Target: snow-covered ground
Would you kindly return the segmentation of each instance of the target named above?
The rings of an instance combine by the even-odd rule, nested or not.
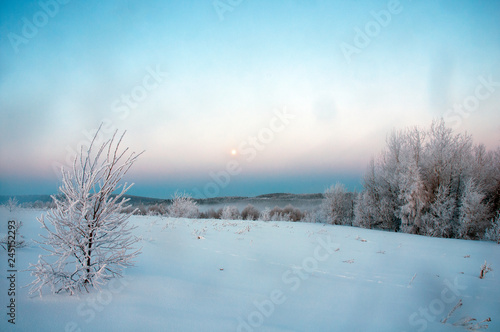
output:
[[[32,280],[26,269],[29,262],[36,262],[40,249],[33,244],[16,252],[15,295],[16,310],[15,325],[8,323],[9,286],[6,250],[2,249],[0,277],[1,306],[3,311],[0,327],[2,331],[283,331],[466,331],[451,324],[466,316],[481,320],[491,317],[488,331],[500,331],[500,245],[484,242],[433,238],[339,226],[304,223],[174,219],[134,215],[131,222],[138,226],[136,232],[142,239],[143,253],[138,257],[135,267],[128,269],[124,278],[105,285],[101,291],[78,296],[57,295],[29,298],[27,288],[21,288]],[[37,237],[41,230],[35,219],[42,211],[21,209],[14,213],[24,224],[22,231],[27,241]],[[10,212],[0,207],[1,233],[5,235]],[[485,260],[494,268],[483,280],[479,278],[480,267]],[[461,298],[464,305],[455,311],[446,324],[440,322],[453,308]]]

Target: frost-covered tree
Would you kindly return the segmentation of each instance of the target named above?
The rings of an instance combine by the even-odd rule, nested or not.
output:
[[[324,194],[324,198],[321,207],[322,212],[324,216],[326,223],[337,225],[352,224],[351,216],[352,206],[352,201],[349,199],[347,189],[343,184],[338,183],[325,190]]]
[[[372,218],[373,214],[370,210],[373,204],[370,201],[371,199],[369,195],[369,192],[365,190],[364,192],[359,193],[355,201],[354,214],[353,226],[365,228],[370,228],[373,222]]]
[[[221,219],[230,220],[236,220],[240,219],[240,214],[238,208],[235,206],[225,206],[222,211],[221,218]]]
[[[354,224],[364,227],[401,230],[406,232],[436,236],[477,238],[482,236],[487,226],[486,221],[500,210],[500,148],[495,151],[487,151],[483,145],[474,145],[470,134],[455,133],[441,121],[434,121],[429,129],[413,128],[394,131],[386,139],[386,146],[378,156],[371,161],[365,174],[363,184],[364,190],[356,200]],[[470,181],[474,182],[475,190],[470,191]],[[473,210],[471,201],[480,202]],[[473,219],[466,216],[476,215]]]
[[[458,233],[461,238],[471,239],[478,238],[479,234],[484,230],[489,214],[488,206],[484,202],[485,195],[483,194],[478,186],[473,179],[469,179],[466,183],[461,200],[460,212],[458,224]]]
[[[199,210],[198,209],[197,204],[189,194],[176,192],[173,197],[171,205],[169,205],[167,209],[167,213],[169,217],[178,218],[198,218],[199,214]]]
[[[399,216],[401,220],[401,230],[406,233],[419,234],[422,222],[422,212],[425,202],[425,194],[424,185],[421,178],[419,167],[413,163],[407,166],[406,172],[403,172],[400,178],[401,182],[399,186],[400,190],[399,198],[401,202],[401,205],[399,211]]]
[[[491,188],[491,192],[489,194],[491,198],[490,199],[492,211],[495,213],[500,211],[500,147],[498,147],[495,152],[491,152],[492,156],[491,162],[492,164],[491,171],[490,180],[492,184]]]
[[[8,212],[13,212],[18,208],[19,204],[19,203],[16,197],[10,197],[6,203],[5,204],[6,208],[10,211]]]
[[[487,151],[484,145],[479,145],[474,147],[472,155],[471,167],[471,173],[479,186],[480,186],[485,196],[485,201],[489,205],[492,216],[495,216],[498,211],[500,211],[500,146],[494,151]]]
[[[437,194],[434,201],[430,205],[429,210],[423,217],[423,227],[425,234],[436,237],[443,237],[448,238],[453,236],[455,227],[453,219],[455,207],[456,205],[454,197],[449,195],[449,188],[443,185],[439,186]]]
[[[381,154],[377,161],[371,160],[364,178],[364,184],[365,190],[358,195],[354,209],[354,219],[353,224],[366,228],[376,228],[394,230],[398,231],[400,223],[397,215],[399,179],[397,171],[400,158],[401,148],[397,142],[397,139],[390,139],[391,149]]]
[[[129,199],[123,197],[133,184],[120,184],[123,177],[135,162],[140,154],[128,152],[128,148],[121,150],[120,145],[125,133],[117,140],[116,131],[112,138],[98,146],[94,146],[97,134],[86,152],[82,150],[75,159],[71,170],[62,169],[62,184],[60,188],[61,196],[51,196],[56,206],[38,219],[46,233],[38,243],[48,254],[39,256],[38,262],[30,265],[31,274],[36,278],[31,284],[31,293],[38,293],[42,296],[42,291],[47,285],[53,293],[68,292],[72,294],[98,287],[113,277],[121,277],[123,269],[133,265],[133,260],[141,251],[133,246],[138,240],[131,232],[134,227],[128,224],[131,213],[123,213]]]

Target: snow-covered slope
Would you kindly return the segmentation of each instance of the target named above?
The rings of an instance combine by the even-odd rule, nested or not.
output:
[[[6,314],[11,296],[7,294],[10,286],[6,252],[2,249],[0,280],[1,305],[4,312],[0,324],[0,331],[460,331],[465,329],[451,324],[467,316],[481,320],[491,317],[488,331],[500,331],[500,246],[493,243],[447,239],[440,239],[347,227],[302,223],[175,219],[133,216],[132,222],[138,226],[136,232],[142,239],[143,252],[123,279],[111,281],[98,292],[72,297],[65,294],[31,298],[27,295],[28,288],[20,288],[32,281],[29,272],[21,271],[37,260],[40,249],[33,245],[16,252],[16,310],[15,325],[10,324]],[[41,230],[35,219],[42,211],[18,210],[15,216],[24,222],[22,230],[26,239],[34,239]],[[1,233],[5,234],[9,212],[0,207]],[[480,266],[486,260],[493,269],[483,280],[479,278]],[[461,298],[464,305],[455,311],[446,324],[441,323]]]

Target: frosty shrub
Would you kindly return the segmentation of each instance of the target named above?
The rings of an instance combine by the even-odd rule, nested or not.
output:
[[[221,209],[220,209],[216,211],[213,209],[209,209],[207,212],[208,217],[211,219],[221,219],[222,211]]]
[[[10,197],[6,203],[5,204],[6,208],[10,211],[8,212],[13,212],[19,207],[19,203],[16,197]]]
[[[303,222],[310,223],[314,223],[321,222],[321,219],[318,212],[314,210],[305,210],[307,211],[303,212],[303,217],[301,221]]]
[[[166,209],[164,205],[162,204],[156,204],[148,206],[147,213],[149,215],[154,216],[158,216],[165,215],[166,213]]]
[[[269,207],[265,207],[263,211],[260,213],[259,220],[266,221],[271,221],[271,209]]]
[[[36,278],[31,284],[30,294],[41,293],[46,285],[54,293],[67,292],[71,294],[98,287],[113,277],[121,277],[123,268],[133,266],[133,260],[141,251],[133,246],[139,240],[130,233],[135,228],[129,225],[128,220],[131,214],[120,213],[127,207],[128,199],[123,196],[132,185],[118,184],[140,155],[133,152],[128,153],[128,147],[121,151],[120,146],[124,134],[116,141],[116,131],[111,139],[106,141],[100,146],[94,146],[99,130],[86,152],[81,151],[75,159],[71,170],[62,169],[62,184],[59,189],[62,195],[58,198],[51,196],[56,206],[38,219],[46,233],[38,243],[48,254],[39,256],[38,262],[30,265],[31,275]]]
[[[235,206],[226,206],[222,209],[221,218],[221,219],[230,220],[236,220],[241,219],[241,217],[238,208]]]
[[[148,211],[148,207],[143,203],[140,203],[138,207],[136,208],[134,214],[137,215],[143,215],[141,216],[147,215]]]
[[[263,214],[261,214],[261,219],[267,221],[301,221],[304,216],[300,209],[296,208],[289,204],[283,208],[276,206],[271,210],[263,211]]]
[[[494,270],[491,268],[491,264],[488,264],[486,260],[481,266],[480,275],[479,277],[480,279],[484,279],[485,275],[489,272]]]
[[[169,217],[178,218],[197,218],[199,215],[199,211],[196,203],[190,195],[183,193],[176,192],[173,197],[171,205],[169,205],[167,209],[167,213]]]
[[[290,221],[288,218],[288,216],[285,216],[283,209],[277,206],[276,206],[271,210],[269,212],[269,217],[271,221]]]
[[[300,209],[294,207],[290,204],[289,204],[283,208],[283,214],[287,220],[296,222],[302,220],[303,216],[304,216]]]
[[[22,221],[20,221],[14,220],[14,229],[16,237],[14,242],[13,240],[10,244],[11,245],[17,249],[19,248],[23,248],[27,245],[21,231],[20,230],[23,225]],[[8,235],[5,235],[0,241],[0,245],[3,249],[8,250],[9,244],[9,239]]]
[[[252,205],[250,204],[249,204],[242,210],[241,215],[242,219],[247,220],[256,220],[259,218],[260,214],[259,210]]]

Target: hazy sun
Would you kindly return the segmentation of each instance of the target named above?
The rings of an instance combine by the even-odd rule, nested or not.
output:
[[[233,156],[237,154],[237,153],[236,149],[232,149],[231,151],[231,155],[233,155]]]

